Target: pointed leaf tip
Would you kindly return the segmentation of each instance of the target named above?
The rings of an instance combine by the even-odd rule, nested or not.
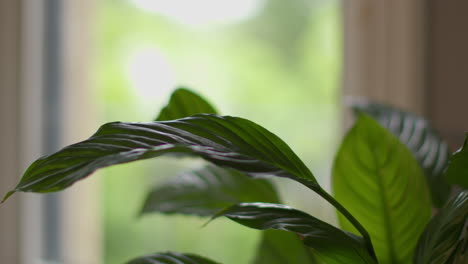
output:
[[[200,95],[184,87],[180,87],[174,91],[171,95],[168,103],[161,111],[155,121],[164,121],[177,119],[194,115],[202,113],[217,114],[216,109],[204,98]]]
[[[374,264],[376,263],[366,249],[365,242],[363,238],[337,228],[306,213],[282,204],[260,203],[241,203],[230,207],[216,214],[215,217],[224,216],[244,226],[259,230],[281,230],[297,234],[303,238],[302,243],[314,250],[314,253],[327,263],[359,263]]]
[[[468,188],[468,176],[467,178],[468,172],[468,132],[465,137],[465,140],[461,148],[451,155],[448,166],[444,176],[450,183],[458,185],[465,189]]]
[[[55,153],[38,159],[27,169],[15,191],[43,192],[53,192],[63,190],[79,180],[83,179],[97,170],[114,165],[152,158],[177,152],[181,156],[198,156],[216,165],[238,170],[250,176],[261,176],[266,175],[289,178],[307,185],[318,184],[312,173],[284,141],[264,128],[248,120],[236,117],[224,116],[219,116],[212,114],[200,114],[190,117],[169,121],[142,123],[130,123],[114,122],[103,125],[93,136],[86,140],[66,147]]]
[[[0,204],[3,204],[9,197],[15,193],[15,191],[10,191],[7,193],[6,194],[1,201]]]

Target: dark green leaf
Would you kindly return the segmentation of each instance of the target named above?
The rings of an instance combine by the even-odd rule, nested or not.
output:
[[[450,159],[448,167],[445,175],[448,181],[454,184],[459,185],[466,189],[468,188],[468,135],[467,133],[463,146],[458,151],[454,153]]]
[[[154,121],[164,121],[177,119],[203,113],[210,114],[217,114],[217,111],[203,98],[197,94],[187,89],[183,88],[179,88],[172,93],[170,100],[167,106],[162,109],[159,115]]]
[[[267,230],[263,232],[262,240],[257,251],[257,255],[253,263],[254,264],[284,264],[289,263],[312,264],[317,263],[312,254],[312,250],[304,245],[298,235],[280,230]]]
[[[335,161],[333,171],[333,186],[335,197],[368,230],[375,248],[379,263],[410,263],[418,239],[431,215],[431,203],[428,188],[422,170],[409,150],[395,137],[370,117],[363,114],[359,118],[354,126],[347,134],[340,148]],[[353,226],[340,214],[339,218],[341,226],[346,230],[356,232]]]
[[[203,257],[192,254],[168,252],[166,253],[162,253],[140,257],[127,262],[127,264],[219,264],[219,263],[209,260]]]
[[[358,112],[363,112],[368,114],[379,122],[384,127],[393,133],[404,144],[409,148],[416,158],[420,166],[424,168],[427,181],[431,190],[431,195],[433,202],[436,207],[441,207],[448,198],[450,191],[450,186],[443,177],[443,173],[447,165],[450,154],[447,144],[441,138],[426,119],[418,116],[386,105],[374,103],[360,103],[352,106]]]
[[[318,256],[327,258],[328,263],[346,263],[350,264],[359,263],[376,263],[368,253],[364,240],[360,237],[339,229],[303,212],[284,205],[277,204],[257,203],[242,203],[237,205],[230,207],[216,214],[214,218],[221,216],[225,216],[238,223],[251,228],[263,230],[271,229],[282,230],[292,232],[297,234],[303,238],[303,243],[312,249]]]
[[[159,212],[166,213],[172,213],[191,214],[203,216],[210,216],[222,209],[235,204],[243,202],[263,202],[278,203],[279,199],[275,189],[269,181],[264,179],[252,179],[240,172],[228,169],[212,166],[207,166],[204,168],[184,173],[153,189],[146,199],[143,209],[143,213]]]
[[[415,253],[414,264],[456,264],[455,260],[450,260],[455,255],[458,247],[458,252],[463,252],[467,253],[468,227],[468,191],[463,191],[444,206],[432,220],[428,224],[418,243]]]
[[[219,166],[236,169],[252,176],[268,175],[291,178],[312,188],[318,186],[317,182],[313,175],[304,164],[289,147],[279,138],[264,128],[248,120],[236,117],[200,114],[190,117],[176,120],[144,123],[126,123],[116,122],[105,124],[89,139],[69,146],[49,156],[43,157],[33,163],[27,170],[14,190],[7,194],[5,198],[17,191],[48,192],[61,190],[86,177],[98,169],[113,165],[151,158],[170,153],[186,156],[196,156],[201,157]]]
[[[468,231],[467,230],[468,223],[465,223],[465,230],[463,231],[465,235],[464,236],[461,241],[459,241],[455,250],[450,258],[447,262],[447,264],[464,264],[468,263],[468,236],[466,235]]]

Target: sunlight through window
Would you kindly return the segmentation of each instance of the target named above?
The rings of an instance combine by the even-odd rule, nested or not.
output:
[[[169,93],[177,84],[174,72],[166,57],[155,47],[142,47],[131,52],[124,64],[124,71],[129,81],[131,86],[136,92],[142,101],[147,101],[152,103],[164,94]]]
[[[169,1],[165,0],[130,0],[135,6],[146,11],[156,13],[162,15],[179,23],[186,25],[199,26],[204,25],[227,24],[239,22],[252,17],[260,11],[264,4],[264,0],[238,0],[234,1],[228,0],[201,0],[195,1],[173,0]]]

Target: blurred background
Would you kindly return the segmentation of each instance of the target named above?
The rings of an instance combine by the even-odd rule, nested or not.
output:
[[[13,187],[28,164],[41,156],[88,137],[104,122],[117,121],[145,122],[153,119],[177,86],[187,87],[203,95],[223,114],[244,117],[259,123],[285,140],[312,171],[325,188],[329,187],[330,166],[344,130],[351,122],[343,102],[353,97],[365,97],[392,104],[429,117],[454,149],[461,144],[464,131],[468,131],[468,123],[462,123],[466,110],[468,64],[467,37],[463,27],[468,21],[465,16],[468,5],[462,1],[451,2],[414,0],[358,1],[320,0],[202,0],[196,1],[166,0],[20,0],[4,0],[0,5],[0,137],[0,196]],[[138,215],[146,194],[155,185],[182,171],[200,166],[199,160],[158,159],[104,169],[66,191],[47,195],[17,194],[0,207],[0,263],[55,263],[78,264],[120,263],[139,255],[168,250],[198,253],[227,264],[250,263],[260,234],[222,219],[202,228],[206,218],[152,215],[142,217]],[[336,221],[332,208],[305,188],[285,180],[276,180],[284,202],[332,223]]]
[[[179,1],[130,0],[101,0],[97,6],[94,69],[96,83],[94,93],[101,122],[118,120],[133,121],[151,121],[167,101],[172,90],[181,84],[202,94],[216,106],[221,113],[245,117],[261,124],[284,138],[317,174],[326,177],[339,132],[339,113],[338,94],[342,56],[341,47],[341,13],[338,1],[227,0]],[[165,158],[160,160],[115,167],[105,171],[101,182],[103,217],[103,256],[106,263],[118,263],[138,254],[168,250],[199,253],[227,263],[248,263],[253,256],[259,233],[239,226],[223,219],[201,228],[206,219],[176,216],[152,216],[136,217],[150,186],[187,168],[188,164]],[[281,180],[284,199],[293,203],[312,200],[309,192],[294,192],[298,187]],[[325,217],[327,213],[321,203],[303,202],[301,207],[306,207]]]

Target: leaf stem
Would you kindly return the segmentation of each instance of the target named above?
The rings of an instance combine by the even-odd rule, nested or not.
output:
[[[314,191],[331,204],[342,214],[348,219],[359,232],[363,237],[366,243],[366,246],[369,252],[374,259],[376,259],[376,257],[374,249],[372,244],[371,239],[367,231],[351,213],[344,207],[332,196],[323,189],[320,187],[314,189]]]

